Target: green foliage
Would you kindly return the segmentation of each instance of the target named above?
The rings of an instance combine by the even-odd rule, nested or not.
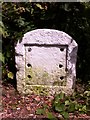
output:
[[[5,27],[2,21],[0,21],[0,34],[4,36],[5,38],[7,35],[7,31],[6,33]]]
[[[90,102],[90,91],[85,91],[84,94],[78,94],[78,96],[77,98],[77,94],[75,94],[71,96],[66,96],[62,99],[61,97],[58,97],[63,95],[62,94],[64,95],[62,96],[66,95],[64,93],[61,93],[58,95],[57,94],[53,102],[53,106],[54,110],[58,112],[63,115],[64,118],[68,117],[68,113],[72,113],[73,111],[73,113],[77,111],[81,113],[88,113],[89,110],[90,112],[90,106],[89,108]]]
[[[69,117],[69,113],[77,113],[75,112],[80,113],[90,114],[90,91],[85,91],[84,94],[74,93],[74,94],[70,96],[66,96],[65,93],[61,92],[60,94],[56,95],[53,101],[52,102],[52,110],[54,110],[56,112],[60,113],[64,119],[68,119]],[[57,119],[52,113],[52,112],[48,106],[47,107],[43,106],[41,109],[37,109],[36,114],[42,115],[46,115],[48,119],[53,120],[56,118]]]
[[[46,105],[43,105],[43,107],[36,110],[36,114],[39,115],[43,115],[48,116],[46,117],[50,120],[57,120],[57,119],[52,113],[49,109],[50,108]]]
[[[7,76],[8,74],[8,78],[13,79],[14,77],[13,73],[12,72],[8,72]]]
[[[70,118],[69,117],[69,116],[68,112],[63,111],[62,113],[61,111],[62,116],[66,119]]]
[[[44,115],[45,113],[45,109],[37,109],[36,114],[40,115]]]
[[[46,114],[48,119],[51,120],[57,120],[57,119],[52,113],[48,111]]]
[[[41,9],[45,9],[40,5],[42,4],[38,4],[37,2],[36,6]]]
[[[4,63],[5,59],[2,53],[0,51],[0,61]]]
[[[53,103],[53,108],[55,111],[60,113],[65,119],[69,118],[68,109],[70,106],[70,101],[69,100],[65,98],[65,94],[61,92],[60,94],[56,95],[54,100]]]

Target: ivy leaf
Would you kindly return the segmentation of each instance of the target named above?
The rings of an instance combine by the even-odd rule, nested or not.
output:
[[[64,111],[64,112],[61,113],[64,118],[67,119],[69,118],[69,113]]]
[[[59,112],[66,110],[65,109],[65,105],[63,104],[59,104],[59,103],[55,106],[55,110]]]
[[[62,92],[56,96],[55,99],[57,102],[61,100],[64,100],[65,96],[66,95]]]
[[[75,110],[78,110],[79,108],[79,106],[78,102],[75,106]]]
[[[47,116],[49,120],[57,120],[57,119],[51,112],[47,112]]]
[[[75,103],[71,103],[69,107],[69,112],[74,112],[75,110]]]
[[[8,78],[13,79],[14,77],[13,73],[12,72],[8,72],[7,76],[8,74]]]
[[[70,104],[69,100],[66,100],[65,103],[65,105],[69,105]]]
[[[82,111],[85,112],[86,112],[87,108],[86,110],[86,106],[85,104],[82,108]]]
[[[43,109],[37,109],[36,112],[36,114],[40,115],[44,115],[45,114],[45,110]]]

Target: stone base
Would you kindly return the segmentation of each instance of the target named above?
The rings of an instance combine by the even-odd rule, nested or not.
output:
[[[33,94],[33,93],[37,95],[44,95],[48,96],[58,94],[61,92],[63,92],[68,95],[71,95],[74,91],[74,89],[67,88],[66,86],[54,86],[40,85],[26,85],[24,89],[22,90],[24,91],[21,91],[22,94]],[[20,92],[20,90],[18,91]]]

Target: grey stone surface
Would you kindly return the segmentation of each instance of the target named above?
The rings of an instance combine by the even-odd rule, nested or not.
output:
[[[18,42],[15,48],[16,52],[16,54],[15,58],[17,71],[16,75],[17,81],[17,88],[20,93],[29,94],[35,92],[33,93],[39,94],[43,94],[48,95],[57,93],[61,91],[63,91],[68,94],[72,92],[74,88],[75,84],[76,74],[76,62],[78,45],[77,44],[74,39],[64,32],[56,30],[50,29],[38,29],[28,32],[23,36],[22,41],[18,41]]]

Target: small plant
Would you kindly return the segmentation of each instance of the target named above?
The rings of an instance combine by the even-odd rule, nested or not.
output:
[[[53,101],[52,102],[52,110],[61,114],[64,119],[68,119],[69,117],[69,113],[84,113],[82,114],[86,113],[86,114],[90,113],[90,91],[85,91],[84,94],[81,94],[75,93],[71,96],[66,96],[65,93],[61,92],[60,94],[56,95]],[[44,105],[42,109],[38,109],[36,112],[36,114],[43,115],[47,115],[47,118],[51,120],[57,120],[57,119],[52,113],[48,107],[47,105],[47,107],[45,106]]]
[[[70,102],[67,98],[66,100],[65,94],[61,92],[60,94],[56,95],[53,101],[52,106],[55,111],[60,113],[65,119],[69,118],[69,115],[68,111],[67,111],[70,104]]]
[[[40,108],[36,110],[36,114],[41,115],[43,115],[48,116],[46,117],[50,120],[57,120],[57,119],[52,113],[48,107],[47,105],[43,105],[43,108]]]
[[[84,94],[81,94],[81,98],[79,94],[77,98],[77,94],[75,94],[71,96],[67,96],[63,93],[60,93],[58,96],[57,94],[53,102],[53,108],[55,111],[60,113],[65,119],[69,118],[69,113],[76,113],[74,112],[83,113],[88,113],[86,112],[90,111],[89,109],[90,109],[89,107],[90,103],[89,104],[90,100],[89,96],[90,96],[89,92],[85,92]],[[87,97],[86,95],[87,93]]]

